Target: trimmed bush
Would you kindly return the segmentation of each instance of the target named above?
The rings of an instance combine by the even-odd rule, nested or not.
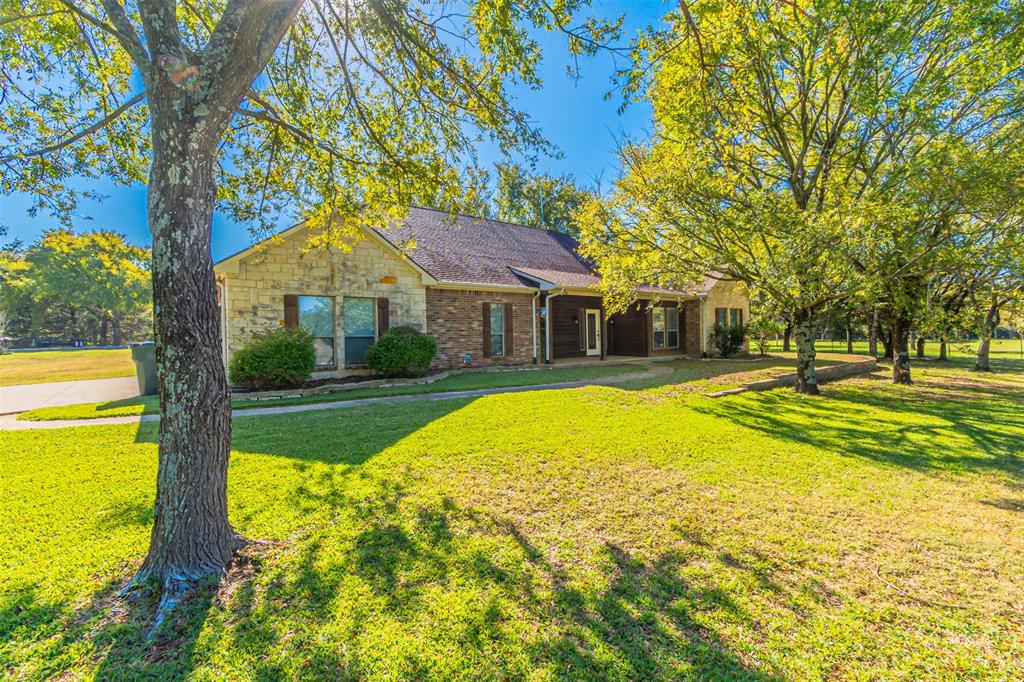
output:
[[[734,356],[742,349],[744,340],[746,335],[746,328],[742,325],[729,325],[715,324],[712,333],[712,342],[717,349],[719,354],[723,358],[728,358]]]
[[[313,338],[309,332],[299,327],[282,327],[255,334],[246,345],[232,356],[229,368],[229,380],[234,385],[241,385],[254,390],[289,388],[299,386],[309,379],[315,367],[315,354]]]
[[[365,361],[374,372],[390,377],[406,377],[421,376],[426,373],[437,351],[437,344],[434,338],[409,326],[397,326],[384,333],[375,343],[368,348]]]

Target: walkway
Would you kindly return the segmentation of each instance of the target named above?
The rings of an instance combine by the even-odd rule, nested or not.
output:
[[[40,408],[95,402],[111,401],[134,397],[139,394],[137,379],[133,376],[105,379],[100,379],[20,385],[0,387],[0,415]]]
[[[653,363],[644,372],[578,381],[526,386],[394,396],[260,408],[234,410],[232,417],[243,417],[288,414],[321,410],[360,407],[372,405],[428,400],[432,401],[479,397],[498,394],[576,388],[595,385],[609,385],[654,379],[672,374],[673,368]],[[108,417],[80,420],[18,421],[15,415],[0,415],[0,431],[12,430],[49,429],[105,425],[134,424],[159,421],[159,415]]]

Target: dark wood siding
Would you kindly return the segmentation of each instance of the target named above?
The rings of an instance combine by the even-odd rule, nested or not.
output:
[[[585,350],[581,350],[580,314],[583,309],[602,309],[602,300],[598,297],[572,296],[557,296],[549,300],[549,305],[553,311],[551,321],[552,336],[554,342],[553,355],[554,359],[586,356]]]
[[[634,303],[624,312],[611,315],[609,319],[608,329],[609,343],[609,354],[633,356],[647,356],[647,331],[645,325],[645,316],[640,303]]]

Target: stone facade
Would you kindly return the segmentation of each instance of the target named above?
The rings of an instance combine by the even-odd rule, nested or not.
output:
[[[427,330],[438,341],[438,353],[434,362],[435,369],[453,369],[465,367],[478,367],[527,364],[533,361],[533,337],[531,333],[533,296],[528,293],[513,293],[497,291],[480,291],[428,288],[426,295],[426,308]],[[483,346],[483,305],[485,303],[512,303],[513,315],[511,353],[501,357],[485,357]],[[468,353],[472,359],[468,365],[463,361]],[[538,355],[542,355],[542,349],[538,348]]]
[[[256,332],[284,324],[284,296],[290,294],[334,297],[334,320],[336,369],[314,373],[315,378],[352,374],[344,366],[344,342],[343,313],[345,297],[387,297],[390,326],[411,325],[421,330],[426,330],[426,289],[419,274],[411,265],[387,250],[376,241],[367,237],[352,243],[350,252],[337,248],[330,251],[306,250],[306,231],[299,230],[280,239],[271,241],[234,262],[218,264],[217,273],[222,279],[222,303],[227,302],[224,313],[225,351],[228,359]]]

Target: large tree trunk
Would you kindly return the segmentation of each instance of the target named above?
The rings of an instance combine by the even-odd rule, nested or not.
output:
[[[990,358],[990,354],[991,340],[1000,322],[1000,302],[994,294],[982,323],[979,336],[979,344],[975,367],[975,371],[991,371]]]
[[[113,344],[115,346],[122,346],[122,322],[120,313],[115,312],[112,316],[112,322]]]
[[[939,352],[938,361],[948,361],[948,340],[944,337],[940,338]]]
[[[845,328],[846,326],[846,338],[847,354],[853,354],[853,346],[852,325],[851,316],[847,314]]]
[[[205,145],[196,133],[189,134],[183,121],[174,121],[180,128],[154,125],[154,138],[165,142],[155,145],[148,197],[148,214],[153,240],[153,303],[156,312],[154,330],[160,405],[159,462],[153,526],[149,551],[134,582],[157,578],[164,588],[156,623],[198,579],[222,573],[242,541],[228,522],[226,481],[231,432],[229,394],[221,353],[221,336],[210,247],[211,226],[215,199],[215,145]]]
[[[910,327],[909,322],[903,315],[897,315],[893,322],[891,330],[891,343],[894,353],[892,383],[897,384],[912,384],[909,348]]]
[[[920,359],[924,359],[926,357],[925,353],[926,347],[926,342],[924,336],[918,336],[916,342],[916,357]]]
[[[886,359],[893,359],[894,355],[894,341],[891,330],[882,329],[879,335],[883,345],[883,357]]]
[[[797,381],[794,388],[799,393],[817,396],[820,392],[817,383],[815,360],[816,355],[815,346],[815,326],[813,316],[809,311],[799,311],[794,317],[794,322],[797,350]]]
[[[791,338],[793,330],[793,326],[787,323],[787,324],[784,330],[783,343],[783,352],[791,352]]]

